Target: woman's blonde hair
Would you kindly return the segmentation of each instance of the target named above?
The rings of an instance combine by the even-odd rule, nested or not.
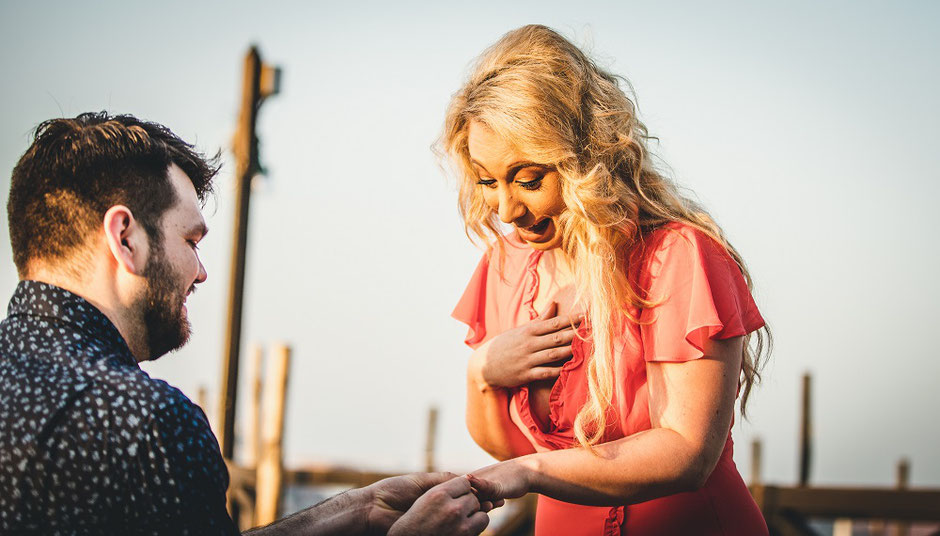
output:
[[[570,258],[592,331],[594,352],[588,363],[589,398],[575,420],[575,434],[580,444],[589,447],[600,442],[608,425],[607,411],[614,399],[614,339],[629,323],[638,321],[628,311],[657,305],[628,279],[630,254],[650,231],[670,222],[682,222],[697,228],[723,245],[741,268],[750,289],[751,279],[739,255],[726,241],[719,227],[703,209],[680,193],[674,184],[656,170],[647,148],[648,130],[637,118],[636,107],[620,86],[628,82],[603,70],[568,40],[546,26],[530,25],[509,32],[479,57],[465,85],[453,96],[448,109],[440,145],[456,166],[459,179],[459,207],[469,237],[475,235],[491,246],[501,248],[498,216],[487,206],[477,185],[468,150],[468,127],[471,121],[479,122],[522,152],[527,159],[554,166],[560,175],[562,195],[568,208],[559,219],[563,250]],[[758,363],[768,331],[756,331],[756,341],[745,340],[742,370],[741,410],[743,415],[752,386],[759,380]]]

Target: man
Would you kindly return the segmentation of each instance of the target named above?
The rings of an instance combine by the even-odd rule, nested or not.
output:
[[[229,476],[204,413],[177,389],[142,372],[137,362],[156,358],[185,344],[191,332],[185,303],[188,295],[208,276],[198,254],[198,244],[208,231],[200,210],[219,168],[166,128],[133,117],[99,113],[46,121],[38,127],[34,141],[13,170],[8,208],[11,243],[20,282],[9,305],[8,318],[0,324],[0,534],[231,534],[237,531],[224,506]],[[492,503],[474,495],[491,491],[491,484],[466,477],[438,473],[395,477],[341,495],[251,534],[477,534],[485,528]]]

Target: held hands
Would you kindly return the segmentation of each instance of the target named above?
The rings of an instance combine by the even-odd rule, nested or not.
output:
[[[485,480],[474,478],[472,487],[469,477],[459,477],[451,473],[417,473],[385,479],[369,486],[372,496],[368,516],[369,534],[387,534],[395,536],[416,536],[444,534],[451,534],[459,536],[480,534],[490,522],[486,512],[502,504],[492,483]]]
[[[535,459],[531,456],[523,456],[478,469],[468,476],[473,484],[479,479],[485,479],[489,484],[486,489],[490,495],[486,498],[512,499],[521,497],[526,494],[533,491],[534,481],[538,471],[535,464]]]
[[[575,327],[583,318],[582,313],[557,317],[557,303],[552,303],[538,318],[522,326],[503,332],[478,349],[472,356],[469,370],[471,377],[483,391],[492,388],[511,388],[536,381],[556,379],[563,363],[571,358],[571,343],[575,335]]]

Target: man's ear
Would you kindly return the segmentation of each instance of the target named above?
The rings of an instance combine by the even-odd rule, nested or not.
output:
[[[103,221],[103,229],[106,242],[112,256],[119,267],[134,275],[141,275],[145,266],[149,252],[149,238],[145,230],[127,207],[122,205],[114,205],[106,212]]]

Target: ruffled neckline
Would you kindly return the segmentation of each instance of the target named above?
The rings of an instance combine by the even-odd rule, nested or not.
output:
[[[584,360],[584,343],[590,332],[589,328],[585,322],[578,330],[578,334],[572,342],[572,357],[562,365],[559,375],[550,391],[549,400],[549,411],[547,417],[548,429],[542,429],[536,421],[529,403],[529,387],[524,385],[517,388],[517,394],[514,398],[520,418],[526,426],[534,439],[545,447],[555,449],[569,448],[576,442],[573,431],[573,423],[560,422],[560,417],[563,413],[565,402],[563,395],[571,372],[581,366]],[[530,320],[538,318],[538,312],[533,305],[539,289],[540,280],[537,268],[544,251],[532,250],[525,268],[526,276],[523,293],[522,303],[528,311]]]

